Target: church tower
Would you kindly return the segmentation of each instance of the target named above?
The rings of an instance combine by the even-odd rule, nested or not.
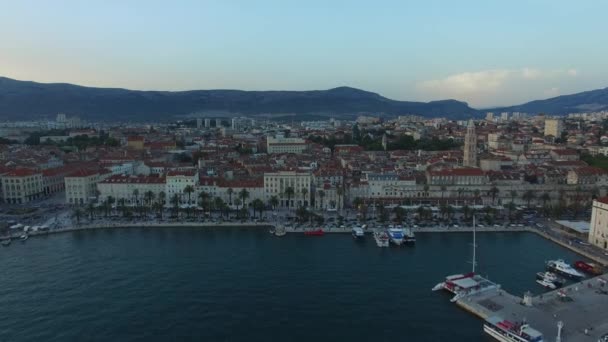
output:
[[[475,130],[475,126],[474,122],[471,118],[468,123],[466,137],[465,135],[464,155],[463,162],[463,166],[468,167],[477,167],[477,138]]]

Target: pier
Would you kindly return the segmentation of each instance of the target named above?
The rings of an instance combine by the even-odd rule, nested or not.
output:
[[[525,321],[533,327],[543,333],[545,341],[554,341],[557,335],[557,325],[560,321],[564,323],[561,336],[563,342],[574,341],[585,341],[596,342],[602,336],[608,333],[608,317],[606,309],[608,305],[608,287],[605,276],[598,276],[537,296],[526,298],[529,302],[524,304],[524,298],[513,295],[500,288],[461,298],[455,304],[483,319],[493,316],[499,316],[513,322],[520,322]],[[560,292],[566,296],[560,296]]]

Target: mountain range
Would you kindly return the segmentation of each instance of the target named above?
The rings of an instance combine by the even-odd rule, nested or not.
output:
[[[426,102],[413,102],[392,100],[375,93],[348,87],[340,87],[327,90],[297,91],[194,90],[190,91],[143,91],[114,88],[96,88],[63,83],[46,84],[0,77],[0,119],[15,120],[54,118],[57,113],[76,115],[87,120],[122,121],[161,121],[200,116],[227,116],[244,115],[271,118],[289,118],[300,119],[319,117],[349,118],[362,114],[392,116],[412,114],[428,117],[444,117],[459,119],[480,116],[482,112],[461,101],[449,100]],[[608,88],[530,102],[517,106],[491,109],[484,111],[518,111],[530,113],[541,113],[560,114],[608,109]]]

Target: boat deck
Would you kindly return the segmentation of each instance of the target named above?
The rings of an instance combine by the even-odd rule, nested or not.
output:
[[[599,276],[560,289],[565,292],[568,298],[563,298],[558,295],[559,289],[532,298],[532,306],[526,306],[522,304],[522,298],[510,294],[499,288],[462,298],[456,302],[459,306],[484,319],[493,316],[500,316],[511,321],[521,321],[525,319],[535,329],[543,333],[546,341],[554,341],[557,334],[557,322],[561,320],[564,324],[562,331],[562,341],[585,341],[596,342],[600,336],[608,333],[608,316],[605,311],[608,306],[608,284],[602,287],[599,278],[606,279]]]

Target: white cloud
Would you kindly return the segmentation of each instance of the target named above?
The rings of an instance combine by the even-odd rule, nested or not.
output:
[[[475,106],[488,106],[500,104],[512,104],[542,96],[547,97],[559,95],[559,89],[551,84],[567,77],[576,77],[578,73],[577,69],[560,69],[546,70],[530,67],[525,67],[520,69],[496,69],[461,73],[452,75],[439,79],[424,81],[417,84],[417,90],[426,97],[432,99],[439,99],[452,98],[466,101]]]

